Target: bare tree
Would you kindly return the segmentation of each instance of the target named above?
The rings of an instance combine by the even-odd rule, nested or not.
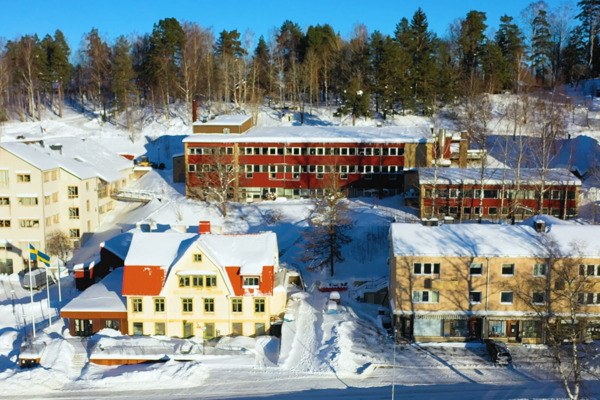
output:
[[[208,201],[216,201],[220,206],[224,217],[227,217],[227,205],[229,201],[235,197],[236,189],[239,184],[240,168],[233,156],[227,153],[226,148],[212,148],[214,154],[203,157],[204,164],[190,164],[195,171],[195,177],[190,180],[190,195]]]
[[[586,305],[592,303],[596,291],[594,283],[589,277],[589,267],[596,269],[595,265],[584,265],[579,244],[562,245],[550,234],[541,233],[539,237],[539,251],[536,257],[533,276],[522,277],[510,286],[515,293],[536,315],[543,340],[551,349],[552,358],[556,366],[569,399],[578,399],[582,391],[585,356],[583,350],[587,327],[585,312]]]
[[[331,187],[323,197],[314,197],[314,209],[307,219],[309,226],[307,230],[303,232],[304,246],[305,251],[301,261],[309,263],[309,269],[319,270],[329,267],[331,276],[333,276],[335,263],[344,261],[341,250],[343,245],[350,243],[352,239],[346,232],[352,228],[352,221],[349,215],[348,204],[344,194],[336,188],[338,180],[336,172],[330,175]]]

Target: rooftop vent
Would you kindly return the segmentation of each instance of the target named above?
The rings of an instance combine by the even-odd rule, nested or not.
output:
[[[537,220],[535,221],[534,222],[534,227],[536,232],[541,233],[545,232],[546,230],[546,225],[545,221]]]

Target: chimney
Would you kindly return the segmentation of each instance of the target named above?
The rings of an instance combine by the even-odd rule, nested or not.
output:
[[[199,224],[199,234],[210,234],[211,232],[211,225],[210,221],[200,221]]]
[[[192,123],[197,121],[197,102],[198,101],[194,100],[192,102]]]
[[[545,230],[546,226],[545,221],[540,220],[536,220],[535,222],[534,220],[534,227],[536,232],[541,233],[545,232],[546,228]]]

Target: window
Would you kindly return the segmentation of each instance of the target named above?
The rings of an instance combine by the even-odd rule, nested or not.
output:
[[[255,313],[264,313],[265,311],[265,299],[263,298],[256,298],[255,297],[254,302]]]
[[[203,276],[193,276],[192,279],[192,286],[195,287],[202,287],[203,285]]]
[[[579,304],[600,304],[600,293],[579,293],[578,296],[578,300]]]
[[[243,334],[243,324],[238,322],[234,322],[233,324],[232,322],[232,336],[242,336]]]
[[[179,287],[189,287],[190,285],[190,281],[191,281],[189,276],[180,276],[179,279]]]
[[[155,312],[164,312],[165,310],[165,299],[163,298],[155,298],[154,301],[155,308]]]
[[[20,173],[18,174],[17,175],[17,182],[24,183],[31,182],[31,175],[29,174]]]
[[[194,254],[193,257],[193,261],[196,262],[201,262],[202,260],[202,254]]]
[[[481,303],[482,293],[481,291],[470,291],[469,294],[469,302],[472,304],[476,304]]]
[[[482,275],[483,265],[482,263],[471,263],[470,266],[470,275]]]
[[[581,264],[579,267],[579,275],[582,276],[600,276],[600,265],[587,265]]]
[[[7,188],[9,185],[8,174],[8,170],[0,170],[0,188]]]
[[[182,312],[186,313],[190,313],[193,312],[193,299],[191,298],[183,298],[182,301]]]
[[[52,196],[50,195],[45,195],[44,197],[44,201],[45,205],[47,205],[51,204],[52,198]]]
[[[69,235],[71,239],[78,239],[80,236],[80,230],[78,229],[72,228],[74,229],[69,229]]]
[[[232,299],[232,312],[237,313],[241,313],[242,311],[242,299],[240,298],[236,298]]]
[[[413,293],[412,299],[414,303],[438,303],[439,301],[439,291],[416,290]]]
[[[533,271],[533,275],[536,276],[545,276],[546,274],[546,264],[534,264]]]
[[[156,322],[155,325],[155,335],[160,336],[165,336],[165,323],[163,322]]]
[[[52,202],[56,203],[57,201],[58,203],[58,192],[54,192],[53,194],[52,192]]]
[[[204,298],[204,311],[208,313],[210,313],[214,312],[214,299],[212,298]]]
[[[487,199],[494,199],[498,198],[498,190],[484,190],[484,198]]]
[[[210,339],[214,337],[215,337],[215,328],[214,323],[205,323],[204,326],[204,338],[206,339]]]
[[[258,287],[259,285],[259,277],[244,277],[243,280],[243,287]]]
[[[38,202],[37,197],[18,197],[17,200],[18,200],[20,205],[25,206],[37,206]]]
[[[79,219],[79,208],[77,207],[69,207],[69,219]]]
[[[530,338],[536,338],[541,337],[541,321],[526,320],[524,321],[523,322],[523,328],[522,333],[523,337]]]
[[[68,186],[68,198],[77,198],[78,196],[78,187],[76,186]]]
[[[262,336],[266,334],[265,325],[264,323],[255,323],[255,336]]]
[[[132,311],[135,313],[140,313],[143,311],[142,298],[132,298]]]
[[[502,268],[501,273],[503,276],[510,276],[514,275],[514,264],[502,264]]]
[[[500,303],[503,304],[512,304],[513,302],[513,292],[501,292],[500,295]]]
[[[413,266],[413,273],[416,275],[424,275],[439,274],[440,272],[440,264],[438,263],[414,263]]]
[[[105,327],[110,329],[119,330],[120,330],[120,325],[119,320],[105,320]]]
[[[488,215],[497,215],[498,213],[497,207],[489,207],[488,210]]]
[[[539,292],[533,292],[532,297],[532,303],[535,304],[541,304],[545,303],[545,292],[541,291]]]
[[[0,206],[5,205],[10,205],[10,202],[8,197],[0,197]]]
[[[38,228],[39,226],[39,220],[20,220],[20,227],[25,228]]]
[[[11,224],[9,219],[0,219],[0,228],[10,228]]]
[[[205,279],[206,283],[206,287],[215,287],[217,286],[216,281],[216,276],[206,276]]]

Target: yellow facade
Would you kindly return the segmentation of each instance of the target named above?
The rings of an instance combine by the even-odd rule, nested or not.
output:
[[[231,335],[239,335],[250,336],[268,334],[274,321],[280,321],[285,307],[286,291],[275,289],[272,295],[252,294],[248,292],[242,296],[235,296],[226,271],[215,263],[208,255],[201,252],[196,246],[192,246],[170,270],[160,296],[128,296],[127,302],[129,329],[129,334],[162,335],[176,337],[188,337],[192,336],[209,338]],[[135,310],[134,300],[143,302],[141,313]],[[159,304],[164,300],[164,311]],[[278,274],[285,274],[285,270],[280,270]],[[211,281],[208,287],[207,280]]]

